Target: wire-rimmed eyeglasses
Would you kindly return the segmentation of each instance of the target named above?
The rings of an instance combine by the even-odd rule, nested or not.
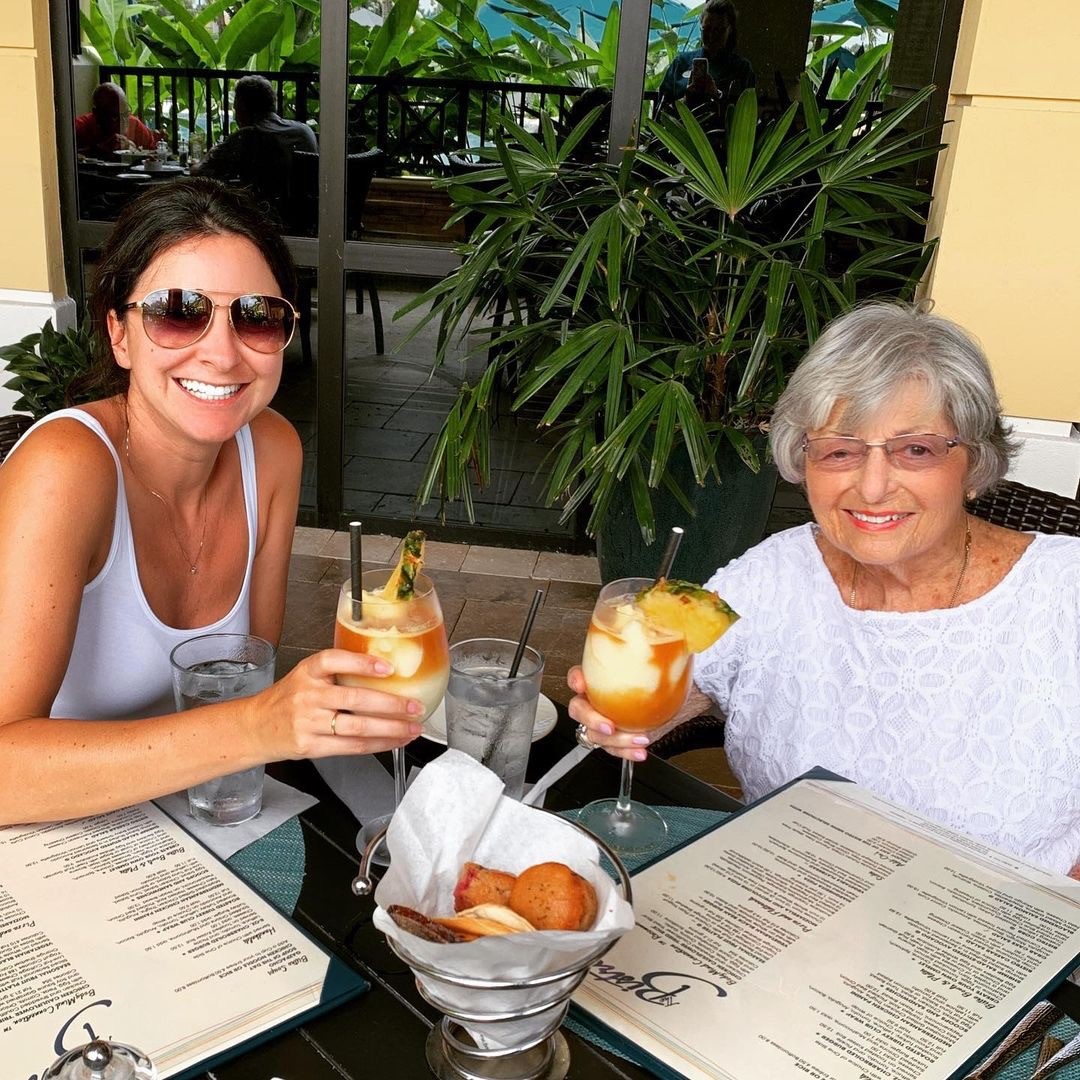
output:
[[[807,458],[816,468],[838,471],[850,470],[863,465],[872,448],[881,448],[891,463],[902,469],[913,470],[932,468],[942,464],[953,447],[963,445],[962,440],[932,433],[899,435],[881,442],[870,443],[854,437],[842,436],[828,436],[811,439],[805,437],[801,447]]]
[[[141,311],[143,328],[152,342],[166,349],[183,348],[195,343],[208,332],[216,308],[227,308],[231,329],[242,343],[257,352],[271,354],[282,351],[292,339],[297,320],[296,312],[291,303],[283,298],[265,294],[246,294],[236,297],[227,304],[217,304],[202,291],[180,288],[163,288],[151,292],[140,301],[129,303],[116,309],[119,314],[138,307]]]

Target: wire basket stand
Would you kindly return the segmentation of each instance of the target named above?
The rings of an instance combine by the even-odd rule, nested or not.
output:
[[[562,1080],[568,1073],[570,1060],[569,1047],[559,1029],[565,1019],[574,990],[584,979],[590,966],[614,945],[611,941],[571,965],[544,975],[518,981],[506,981],[450,976],[402,952],[392,939],[387,940],[390,949],[419,976],[423,975],[429,982],[481,992],[492,991],[511,998],[514,992],[534,993],[540,988],[550,987],[550,996],[518,1008],[477,1007],[472,1010],[450,1007],[417,978],[416,987],[423,999],[444,1014],[440,1023],[435,1025],[427,1038],[426,1056],[433,1074],[441,1080]],[[550,1018],[539,1033],[521,1045],[503,1046],[483,1038],[483,1026],[534,1017],[550,1012]],[[567,822],[594,842],[616,870],[623,899],[632,904],[632,890],[629,874],[614,851],[590,831],[573,821]],[[351,886],[355,895],[362,897],[369,895],[374,887],[369,875],[370,860],[386,829],[370,839],[361,857],[358,874]],[[481,1045],[467,1034],[466,1025],[481,1034]]]

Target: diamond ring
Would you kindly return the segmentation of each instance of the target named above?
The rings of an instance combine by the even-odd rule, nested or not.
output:
[[[576,730],[575,737],[578,744],[582,747],[589,750],[598,748],[598,744],[591,740],[588,730],[585,725],[579,724]]]

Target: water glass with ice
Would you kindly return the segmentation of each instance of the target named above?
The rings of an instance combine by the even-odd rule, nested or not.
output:
[[[171,653],[172,675],[176,708],[182,711],[222,701],[250,696],[270,686],[274,679],[275,647],[263,639],[247,634],[211,634],[192,638],[178,645]],[[256,816],[261,811],[264,779],[264,765],[260,765],[195,785],[188,790],[189,810],[194,818],[216,825],[239,824]]]
[[[450,674],[445,700],[447,743],[449,747],[465,752],[498,775],[503,782],[505,794],[514,799],[522,798],[525,777],[544,665],[543,656],[533,647],[525,647],[516,677],[508,678],[517,643],[509,640],[486,638],[463,641],[450,646]]]

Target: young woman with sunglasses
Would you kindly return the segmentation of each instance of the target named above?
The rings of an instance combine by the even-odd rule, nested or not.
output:
[[[777,533],[718,571],[709,583],[743,618],[696,659],[692,697],[680,719],[712,712],[725,716],[725,751],[747,799],[757,799],[815,766],[824,766],[932,819],[1057,871],[1080,873],[1080,791],[1076,775],[1080,738],[1080,537],[1013,531],[968,514],[966,503],[1001,481],[1016,450],[1004,424],[989,365],[977,343],[955,323],[917,308],[879,302],[855,309],[824,329],[777,402],[769,435],[773,457],[784,478],[804,485],[815,523]],[[618,731],[580,695],[569,706],[588,740],[634,761],[644,758],[650,737]],[[579,668],[569,675],[574,691],[585,693]]]
[[[300,484],[301,447],[291,426],[268,407],[280,380],[284,350],[294,331],[294,270],[283,240],[242,196],[210,179],[190,179],[159,187],[132,202],[114,228],[99,261],[90,305],[101,356],[91,380],[102,395],[85,406],[52,414],[33,427],[0,467],[0,823],[64,819],[129,805],[269,760],[382,751],[418,735],[420,703],[375,691],[336,685],[336,675],[386,675],[386,665],[351,652],[328,650],[305,659],[278,683],[254,697],[175,713],[168,654],[179,641],[206,632],[250,632],[277,644],[283,621],[287,573]]]

